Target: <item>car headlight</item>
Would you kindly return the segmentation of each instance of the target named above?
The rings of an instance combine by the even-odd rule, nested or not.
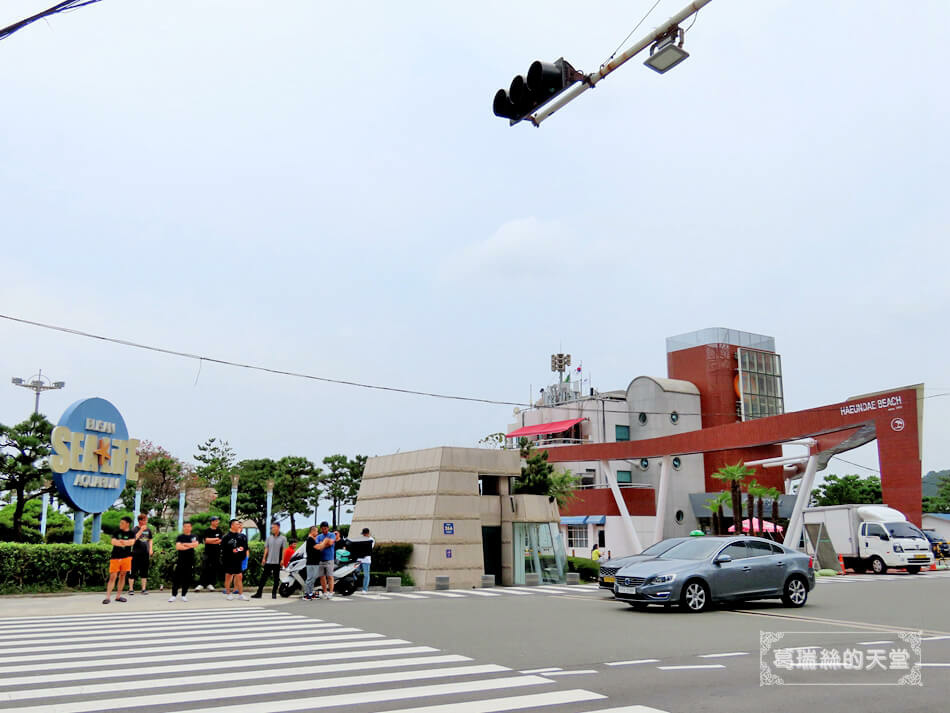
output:
[[[894,544],[893,549],[894,553],[903,553],[903,550],[904,551],[902,546],[898,544]]]
[[[669,583],[675,580],[677,574],[666,574],[664,575],[660,575],[654,576],[651,580],[650,584],[662,584]]]

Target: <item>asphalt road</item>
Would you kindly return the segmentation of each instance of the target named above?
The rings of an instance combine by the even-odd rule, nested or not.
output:
[[[302,602],[287,609],[416,641],[523,671],[562,669],[543,673],[607,695],[614,706],[639,704],[665,711],[786,711],[814,705],[844,711],[948,711],[950,694],[950,576],[933,573],[910,579],[901,574],[887,580],[840,578],[819,583],[803,609],[787,609],[778,602],[760,602],[732,609],[721,608],[699,615],[653,607],[640,613],[606,595],[535,596],[512,598],[360,602],[358,606],[335,606],[334,602]],[[816,632],[795,636],[794,646],[820,646],[842,650],[867,642],[899,642],[898,630],[922,630],[921,658],[924,663],[922,686],[866,685],[897,682],[900,674],[865,674],[859,685],[760,686],[760,632]],[[842,671],[838,680],[855,682]],[[798,680],[808,682],[807,673],[798,672]],[[873,645],[890,650],[892,644]]]
[[[349,713],[492,713],[496,711],[551,711],[555,713],[644,713],[788,711],[815,708],[843,711],[947,711],[950,694],[950,572],[907,578],[842,578],[819,584],[805,608],[791,611],[776,603],[762,603],[697,615],[659,608],[638,612],[590,587],[452,592],[340,598],[328,601],[225,601],[220,593],[193,595],[187,603],[135,597],[127,606],[80,600],[58,610],[53,599],[39,599],[45,610],[15,617],[0,601],[0,636],[5,648],[0,663],[0,708],[17,713],[90,713],[118,709],[141,713],[264,713],[345,709]],[[899,638],[903,630],[922,630],[922,686],[894,685],[903,671],[784,671],[766,656],[786,685],[760,686],[760,632],[786,632],[774,648],[784,647],[789,655],[812,648],[890,652],[911,645]]]

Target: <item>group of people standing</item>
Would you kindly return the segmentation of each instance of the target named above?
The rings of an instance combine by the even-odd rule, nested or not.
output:
[[[268,579],[273,579],[271,597],[277,599],[281,567],[286,567],[296,550],[296,541],[288,542],[276,522],[272,523],[261,562],[263,569],[257,592],[250,598],[243,592],[243,574],[248,565],[249,541],[239,520],[231,519],[227,533],[220,530],[220,517],[214,516],[203,534],[205,557],[197,590],[213,591],[223,573],[225,595],[227,600],[261,598]],[[132,518],[127,516],[120,519],[119,530],[111,540],[110,573],[103,604],[109,604],[115,587],[115,601],[125,602],[126,577],[129,583],[128,596],[133,595],[135,577],[141,580],[141,594],[148,595],[147,578],[153,547],[153,532],[148,526],[148,515],[143,513],[138,516],[138,526],[132,529]],[[311,528],[306,543],[307,576],[304,599],[332,598],[334,585],[334,567],[339,533],[330,533],[328,523],[324,522]],[[195,551],[200,542],[191,522],[185,522],[175,542],[177,556],[169,602],[179,600],[187,602],[187,593],[194,581]],[[370,563],[369,555],[360,558],[363,574],[363,593],[368,591]],[[322,591],[315,594],[314,587],[319,576]],[[369,528],[363,528],[362,536],[369,539]]]

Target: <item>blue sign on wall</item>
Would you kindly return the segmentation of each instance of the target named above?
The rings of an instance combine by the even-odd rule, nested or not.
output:
[[[445,535],[454,535],[454,523],[450,522],[444,522],[443,525],[443,530]]]
[[[109,508],[120,495],[128,479],[138,479],[136,474],[138,439],[129,439],[126,424],[116,407],[104,398],[90,398],[75,402],[65,412],[52,432],[52,452],[50,460],[54,483],[63,500],[73,509],[89,513],[100,513]]]
[[[447,559],[451,559],[452,557],[452,550],[450,549],[446,549],[445,551],[445,555]]]

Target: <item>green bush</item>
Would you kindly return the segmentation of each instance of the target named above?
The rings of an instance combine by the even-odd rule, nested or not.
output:
[[[407,566],[413,550],[413,545],[410,543],[378,543],[373,547],[372,558],[372,566],[383,571],[394,572],[403,572]]]
[[[568,557],[568,572],[578,572],[581,579],[585,581],[597,581],[599,577],[599,562],[591,559],[576,557]]]
[[[110,537],[106,537],[102,543],[96,545],[0,543],[0,593],[41,592],[56,592],[72,590],[104,589],[108,579],[109,559],[111,551]],[[173,537],[163,533],[155,540],[149,571],[149,589],[158,589],[161,585],[170,586],[177,557]],[[245,586],[257,586],[262,570],[263,543],[251,543],[249,565],[244,578]],[[203,545],[196,549],[195,579],[198,579],[203,561]]]
[[[47,521],[46,542],[53,542],[72,543],[74,524],[71,518],[48,506],[47,511]],[[43,538],[39,530],[43,502],[39,499],[32,499],[25,502],[22,524],[23,537],[25,542],[34,543],[43,543]],[[0,508],[0,541],[13,541],[13,517],[15,509],[15,502]]]

